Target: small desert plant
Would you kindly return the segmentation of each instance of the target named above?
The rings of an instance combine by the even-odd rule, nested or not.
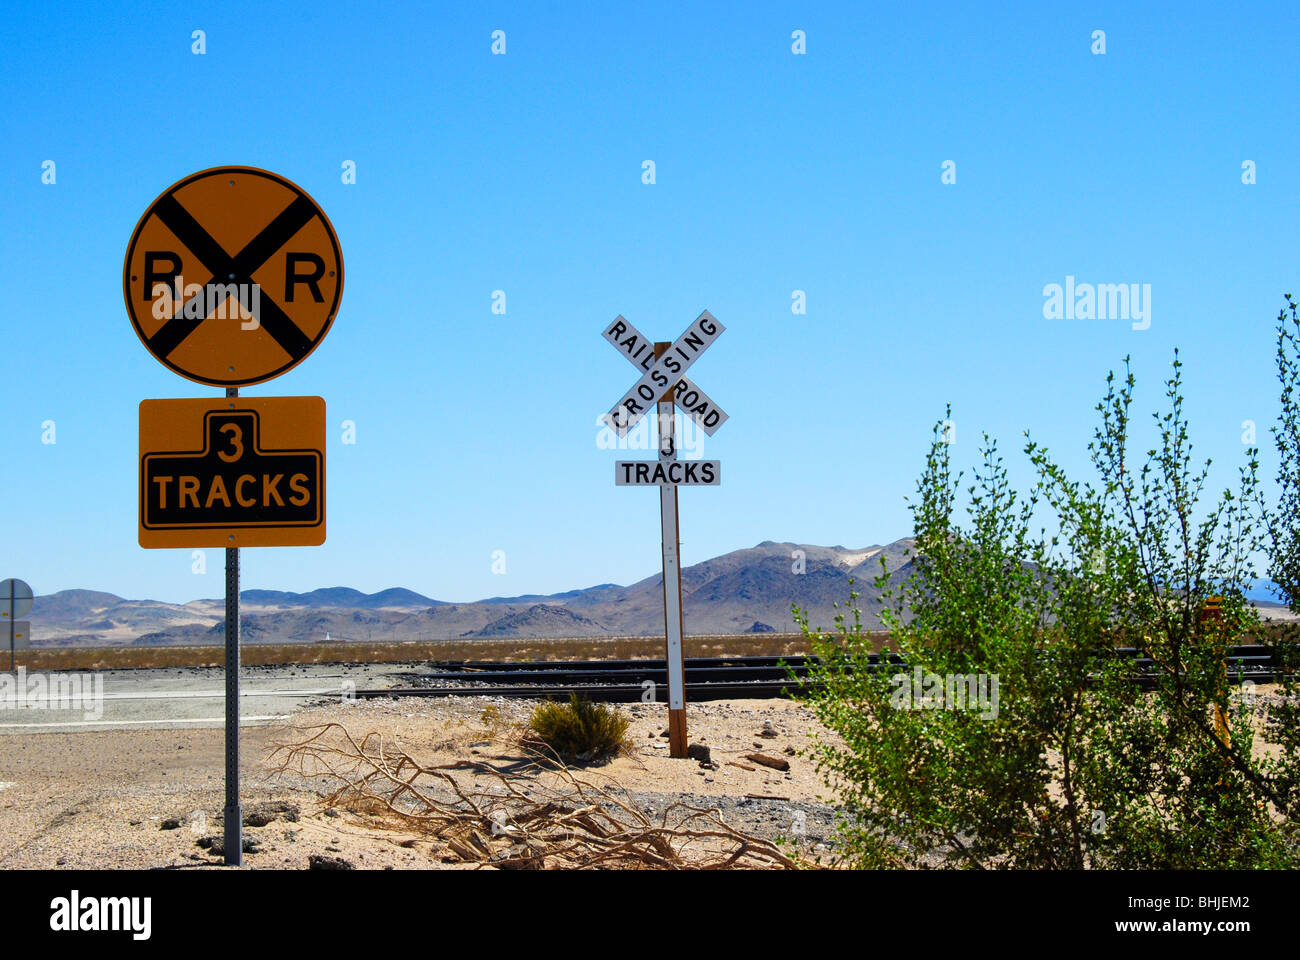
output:
[[[615,708],[570,694],[569,703],[542,702],[532,712],[528,724],[529,738],[539,741],[563,759],[586,761],[606,758],[616,754],[625,748],[629,720]]]
[[[514,726],[501,712],[500,708],[495,705],[488,705],[481,711],[479,719],[487,731],[488,736],[493,739],[499,738]]]

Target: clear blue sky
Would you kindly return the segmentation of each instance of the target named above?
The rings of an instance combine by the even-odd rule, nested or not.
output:
[[[909,534],[907,506],[935,420],[953,403],[958,461],[973,462],[980,430],[999,436],[1016,466],[1025,429],[1079,469],[1106,371],[1132,353],[1144,411],[1156,408],[1173,347],[1183,348],[1194,437],[1228,482],[1242,451],[1242,420],[1256,421],[1262,445],[1277,408],[1270,333],[1284,292],[1300,293],[1297,233],[1300,145],[1296,4],[1253,5],[687,4],[309,4],[226,3],[132,5],[46,4],[8,9],[3,30],[0,263],[3,340],[0,576],[21,575],[41,594],[75,586],[175,601],[222,594],[221,551],[209,550],[206,576],[193,575],[189,550],[144,551],[136,544],[137,408],[140,399],[215,395],[148,356],[126,320],[120,287],[123,254],[136,220],[162,189],[191,172],[224,163],[267,167],[304,186],[328,212],[342,242],[347,281],[334,330],[301,366],[247,395],[323,395],[330,416],[328,544],[318,548],[245,550],[245,587],[303,590],[342,584],[372,591],[399,584],[447,601],[558,590],[649,576],[660,563],[656,494],[613,486],[615,451],[597,448],[597,419],[637,376],[599,335],[619,312],[651,336],[671,340],[706,306],[728,329],[691,373],[732,418],[700,451],[723,464],[723,487],[682,491],[683,559],[689,563],[767,539],[860,546]],[[1043,287],[1078,282],[1151,284],[1151,321],[1044,319]],[[806,290],[807,314],[791,313],[792,290]],[[342,420],[356,422],[356,445],[340,443]],[[793,30],[806,31],[807,55],[791,53]],[[506,316],[490,312],[495,289],[507,292]],[[506,31],[506,55],[490,54],[495,29]],[[506,574],[492,574],[492,551],[506,551]],[[194,29],[206,31],[206,54],[191,53]],[[56,184],[41,183],[43,161],[56,161]],[[642,161],[655,161],[657,183],[642,184]],[[43,421],[55,421],[57,443],[41,443]],[[1256,162],[1257,184],[1241,183],[1245,160]],[[1090,53],[1096,29],[1106,32],[1106,54]],[[356,185],[340,182],[346,160],[356,162]],[[957,183],[940,183],[946,160],[956,163]]]

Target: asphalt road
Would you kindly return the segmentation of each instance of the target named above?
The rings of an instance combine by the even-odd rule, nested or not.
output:
[[[121,729],[199,729],[225,726],[225,674],[223,668],[199,667],[132,670],[24,673],[0,672],[0,735]],[[399,664],[331,665],[246,666],[241,675],[241,727],[275,723],[300,706],[344,698],[350,689],[402,686],[412,666]]]

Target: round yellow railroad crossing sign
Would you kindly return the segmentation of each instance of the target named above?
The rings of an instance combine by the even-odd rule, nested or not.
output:
[[[156,199],[137,224],[127,249],[123,275],[124,300],[134,329],[148,350],[171,370],[200,383],[231,387],[264,382],[296,366],[323,340],[336,315],[343,285],[343,263],[337,237],[326,215],[306,192],[282,176],[252,167],[232,166],[207,169],[175,183]]]

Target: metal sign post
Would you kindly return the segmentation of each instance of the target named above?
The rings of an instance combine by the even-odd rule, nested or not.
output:
[[[658,461],[617,461],[614,481],[621,486],[658,486],[660,495],[665,637],[668,688],[670,756],[678,758],[688,757],[689,749],[685,708],[684,629],[677,486],[716,486],[721,482],[719,461],[678,461],[678,439],[674,409],[676,404],[710,437],[728,417],[699,387],[685,377],[685,372],[725,328],[706,309],[675,342],[651,342],[621,315],[603,333],[604,338],[642,372],[643,376],[601,420],[622,438],[652,408],[656,410]]]
[[[239,727],[240,705],[240,547],[226,547],[225,620],[226,717],[225,723],[226,773],[226,792],[224,812],[224,851],[226,865],[242,866],[242,811],[240,801],[240,734]],[[239,392],[237,386],[226,390],[226,397],[237,397]]]

